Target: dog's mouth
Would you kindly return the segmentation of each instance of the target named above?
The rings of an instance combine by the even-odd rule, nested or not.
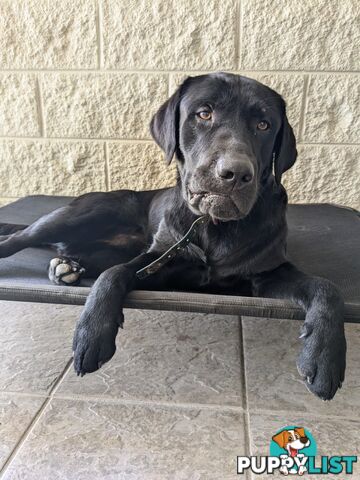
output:
[[[244,217],[245,215],[241,213],[230,196],[222,193],[209,191],[194,191],[188,188],[187,191],[187,199],[190,209],[197,214],[208,214],[212,219],[216,225],[219,221],[226,221],[237,220]]]
[[[290,455],[292,457],[296,457],[298,452],[298,450],[293,448],[290,446],[289,445]]]
[[[189,199],[192,204],[194,204],[204,198],[213,197],[219,197],[230,198],[228,197],[230,196],[219,193],[207,191],[194,192],[189,189],[188,188],[189,195]]]

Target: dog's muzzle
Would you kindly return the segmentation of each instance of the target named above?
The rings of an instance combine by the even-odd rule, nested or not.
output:
[[[210,215],[214,220],[225,221],[235,220],[243,217],[244,215],[237,207],[231,197],[231,196],[221,193],[206,191],[195,192],[189,189],[188,190],[188,203],[190,208],[194,213],[204,215]]]
[[[187,178],[187,182],[185,198],[191,210],[198,215],[210,215],[214,220],[225,221],[238,220],[245,217],[251,209],[255,201],[257,192],[256,177],[255,168],[248,158],[244,159],[237,156],[231,157],[221,156],[209,165],[204,164],[200,166]]]

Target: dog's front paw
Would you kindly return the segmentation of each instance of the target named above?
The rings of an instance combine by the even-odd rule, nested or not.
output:
[[[298,358],[297,365],[299,373],[303,378],[308,389],[323,400],[329,400],[333,398],[336,392],[341,386],[345,377],[346,355],[346,343],[343,322],[333,322],[329,319],[325,319],[314,324],[304,323],[300,337],[304,342],[302,350]]]
[[[119,326],[123,325],[123,314],[120,312],[118,322],[114,321],[106,321],[103,315],[98,315],[94,312],[89,312],[85,309],[76,327],[74,336],[73,345],[74,367],[77,374],[82,376],[97,370],[105,363],[111,359],[116,350],[116,346],[115,341]]]
[[[86,270],[80,266],[78,262],[65,258],[53,258],[49,264],[48,274],[50,281],[58,285],[74,285],[78,284],[82,275]]]

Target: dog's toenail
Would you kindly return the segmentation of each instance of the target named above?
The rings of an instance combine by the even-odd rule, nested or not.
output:
[[[310,335],[312,331],[312,326],[307,323],[304,323],[301,328],[300,330],[301,334],[299,337],[300,339],[303,338],[304,338]]]

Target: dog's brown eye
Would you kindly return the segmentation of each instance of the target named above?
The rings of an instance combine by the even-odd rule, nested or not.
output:
[[[267,121],[260,121],[257,125],[257,129],[263,131],[264,131],[268,129],[270,125],[269,124]]]
[[[212,112],[208,111],[201,111],[197,113],[197,116],[203,120],[208,121],[212,119]]]

